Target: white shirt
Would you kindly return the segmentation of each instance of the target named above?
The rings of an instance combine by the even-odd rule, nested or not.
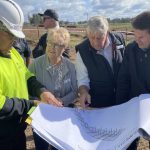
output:
[[[77,76],[77,80],[78,86],[79,87],[82,85],[84,85],[90,88],[89,85],[90,80],[88,74],[87,68],[86,68],[85,64],[84,64],[79,52],[77,52],[77,55],[75,64]],[[107,42],[103,50],[101,51],[97,51],[97,54],[103,55],[106,59],[110,65],[113,70],[112,57],[112,43],[110,37],[107,40]]]

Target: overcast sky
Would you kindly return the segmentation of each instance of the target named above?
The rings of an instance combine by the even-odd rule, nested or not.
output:
[[[116,18],[129,17],[133,17],[145,10],[150,10],[150,0],[13,0],[16,2],[20,5],[24,13],[26,20],[28,15],[32,15],[34,13],[43,12],[47,9],[50,8],[54,9],[58,12],[59,16],[59,20],[70,21],[81,21],[86,20],[90,17],[96,15],[100,15],[98,14],[104,15],[108,18],[112,18],[110,19]]]

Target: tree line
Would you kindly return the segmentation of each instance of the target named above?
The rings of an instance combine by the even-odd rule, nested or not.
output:
[[[30,24],[36,26],[40,26],[38,25],[42,26],[42,17],[37,14],[32,14],[32,16],[28,16],[28,19]],[[132,18],[116,18],[112,19],[108,18],[108,22],[111,23],[127,23],[131,22]],[[67,25],[85,25],[87,22],[87,20],[83,21],[75,22],[64,21],[60,20],[60,25],[64,26]]]

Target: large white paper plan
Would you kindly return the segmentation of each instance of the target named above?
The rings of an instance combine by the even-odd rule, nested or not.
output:
[[[32,126],[36,133],[48,142],[57,148],[63,150],[123,150],[127,148],[133,140],[140,136],[144,136],[144,137],[149,139],[150,131],[150,94],[146,94],[138,96],[132,99],[128,102],[120,105],[101,109],[90,110],[86,110],[74,108],[69,108],[65,107],[61,108],[52,106],[47,104],[40,104],[31,115],[32,120]]]

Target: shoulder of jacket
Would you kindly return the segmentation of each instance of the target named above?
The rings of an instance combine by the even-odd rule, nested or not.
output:
[[[24,63],[24,61],[19,53],[16,49],[17,48],[12,47],[11,49],[11,53],[17,58],[18,58],[19,61],[23,63]]]
[[[47,36],[47,33],[43,34],[40,38],[40,40],[46,40]]]
[[[41,56],[34,59],[33,62],[34,63],[39,64],[43,63],[43,62],[46,58],[45,59],[46,55],[45,54]]]
[[[134,51],[138,49],[138,46],[136,42],[134,41],[130,43],[126,46],[125,51],[126,56],[127,55],[131,55],[129,54],[136,52]]]
[[[82,48],[89,45],[89,39],[87,37],[86,39],[82,41],[82,42],[75,46],[75,49],[77,53],[81,48]]]
[[[134,48],[138,48],[138,46],[136,42],[134,41],[130,43],[126,46],[126,49],[128,49],[132,50]]]
[[[69,69],[73,69],[75,67],[73,62],[72,62],[67,58],[63,57],[63,59],[66,64],[69,68]]]

